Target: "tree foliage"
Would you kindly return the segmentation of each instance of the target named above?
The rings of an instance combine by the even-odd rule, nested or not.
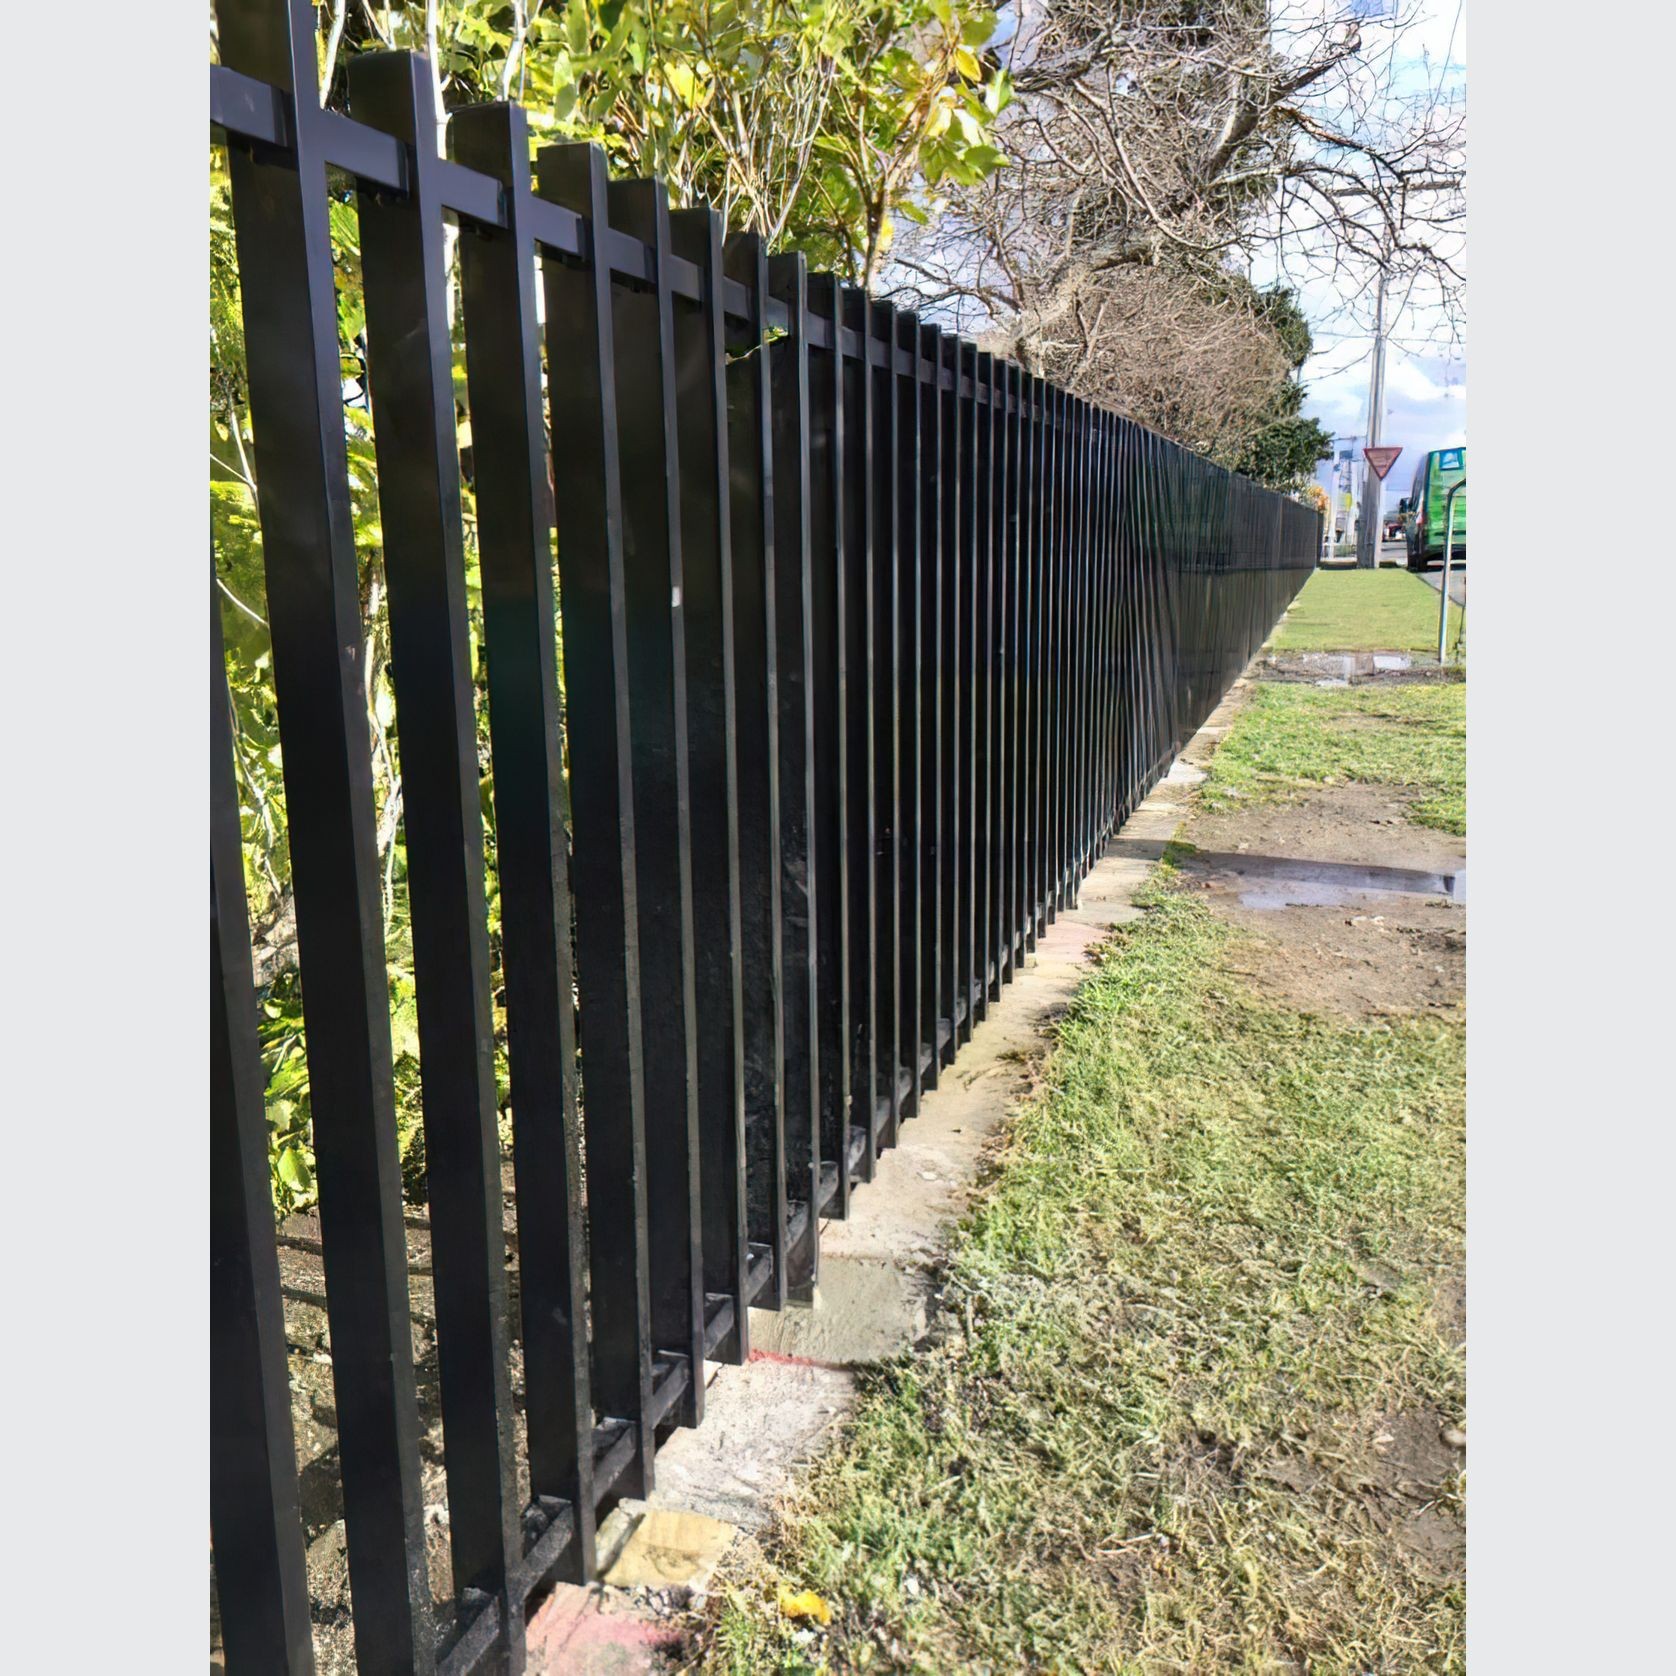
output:
[[[1237,275],[1230,283],[1231,290],[1248,298],[1255,327],[1270,334],[1287,364],[1288,374],[1273,391],[1269,416],[1246,435],[1242,448],[1230,459],[1233,468],[1263,484],[1279,490],[1300,491],[1312,481],[1317,462],[1332,456],[1332,436],[1316,419],[1304,417],[1301,411],[1306,391],[1298,376],[1313,349],[1312,333],[1291,289],[1280,287],[1259,291]]]
[[[1265,303],[1242,275],[1299,272],[1333,283],[1352,312],[1379,270],[1450,318],[1461,287],[1458,260],[1463,215],[1462,113],[1438,85],[1412,86],[1395,67],[1413,7],[1376,8],[1351,0],[1054,0],[1023,10],[1004,48],[1016,95],[995,127],[1010,166],[952,194],[949,214],[898,250],[888,278],[905,302],[947,309],[1034,369],[1229,463],[1244,462],[1271,483],[1293,482],[1320,438],[1297,413],[1301,319],[1292,303]]]
[[[868,284],[891,242],[897,214],[920,212],[914,193],[946,182],[971,187],[1003,162],[989,135],[1009,90],[1006,78],[979,56],[996,29],[996,12],[970,0],[523,0],[443,0],[436,4],[366,5],[345,20],[347,50],[393,46],[428,52],[435,70],[438,111],[493,98],[517,97],[529,111],[535,144],[587,138],[605,147],[616,173],[662,178],[677,202],[714,206],[730,226],[754,229],[774,246],[806,250],[813,262]],[[335,93],[344,79],[335,63],[327,72]]]

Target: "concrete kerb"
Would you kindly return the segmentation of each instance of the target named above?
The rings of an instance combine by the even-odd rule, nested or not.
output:
[[[661,1589],[658,1604],[685,1604],[702,1595],[718,1558],[716,1522],[757,1532],[855,1401],[856,1369],[907,1350],[924,1335],[935,1308],[935,1269],[950,1227],[970,1203],[985,1151],[1051,1046],[1049,1030],[1087,974],[1092,953],[1114,927],[1141,916],[1134,902],[1184,817],[1186,799],[1251,686],[1243,677],[1113,839],[1084,882],[1076,906],[1060,915],[913,1119],[901,1128],[898,1145],[880,1157],[874,1181],[853,1197],[851,1218],[821,1225],[821,1283],[810,1306],[751,1312],[751,1361],[740,1367],[707,1364],[704,1426],[675,1433],[658,1453],[656,1489],[646,1501],[623,1501],[599,1532],[600,1563],[621,1578]],[[593,1665],[531,1661],[531,1671],[584,1670]],[[558,1616],[569,1622],[579,1610],[570,1596],[601,1592],[567,1590]],[[685,1553],[682,1532],[702,1537]],[[650,1513],[649,1537],[634,1541]],[[695,1522],[670,1519],[675,1514],[704,1516]],[[628,1604],[623,1590],[602,1590]]]

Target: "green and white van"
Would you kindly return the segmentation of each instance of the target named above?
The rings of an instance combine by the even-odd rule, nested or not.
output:
[[[1465,447],[1433,450],[1422,456],[1415,471],[1411,493],[1399,505],[1404,518],[1408,568],[1412,571],[1425,570],[1434,559],[1441,562],[1444,553],[1446,504],[1449,487],[1464,480],[1466,473]],[[1466,553],[1466,489],[1455,496],[1452,562],[1464,564]]]

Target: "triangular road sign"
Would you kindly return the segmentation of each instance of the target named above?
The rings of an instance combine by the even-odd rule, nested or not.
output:
[[[1399,446],[1370,446],[1363,449],[1364,456],[1379,480],[1383,481],[1386,477],[1402,451]]]

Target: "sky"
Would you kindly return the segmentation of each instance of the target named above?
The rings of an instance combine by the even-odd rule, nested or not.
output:
[[[1391,300],[1397,314],[1390,327],[1386,360],[1387,400],[1381,441],[1404,449],[1384,483],[1386,507],[1393,512],[1399,497],[1407,494],[1419,453],[1467,443],[1467,370],[1464,346],[1449,343],[1440,309],[1413,294],[1404,300],[1400,287]],[[1366,440],[1372,335],[1366,296],[1348,296],[1327,283],[1305,277],[1298,282],[1299,299],[1315,333],[1315,350],[1301,372],[1307,391],[1303,410],[1341,441],[1334,449],[1355,448],[1360,493],[1361,446]],[[1465,92],[1467,18],[1462,0],[1402,0],[1400,21],[1367,23],[1366,34],[1388,29],[1394,85],[1408,93],[1439,86]],[[1366,8],[1371,15],[1398,9],[1375,2]],[[1319,0],[1323,10],[1338,11],[1342,0]],[[1327,485],[1333,467],[1323,462],[1318,479]]]
[[[1307,392],[1302,411],[1317,421],[1355,455],[1357,491],[1361,493],[1361,446],[1366,440],[1372,345],[1372,283],[1369,274],[1324,277],[1331,251],[1304,241],[1257,249],[1249,275],[1259,285],[1282,283],[1293,287],[1311,329],[1315,348],[1300,373]],[[1362,16],[1363,52],[1353,66],[1354,90],[1376,109],[1382,98],[1465,93],[1467,24],[1464,0],[1272,0],[1270,14],[1278,34],[1294,31],[1305,41],[1326,25],[1341,29],[1348,8]],[[1385,413],[1381,441],[1403,451],[1383,484],[1385,505],[1392,511],[1408,491],[1419,455],[1431,449],[1466,445],[1466,351],[1434,300],[1399,283],[1388,302]],[[1014,26],[1013,6],[1002,6],[997,42],[1007,40]],[[1317,481],[1330,486],[1333,462],[1322,462]]]

